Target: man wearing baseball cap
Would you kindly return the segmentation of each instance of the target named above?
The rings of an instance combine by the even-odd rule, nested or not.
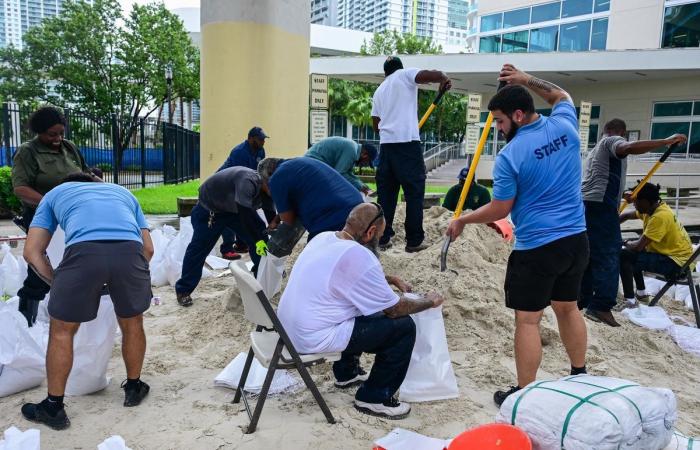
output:
[[[366,165],[373,167],[373,162],[377,155],[377,150],[375,146],[367,143],[361,144],[344,137],[335,136],[322,139],[311,147],[310,147],[305,156],[321,161],[332,167],[355,187],[366,195],[370,192],[369,188],[352,172],[355,165],[361,166]]]
[[[491,197],[487,188],[477,183],[474,178],[469,189],[468,195],[463,206],[463,210],[475,210],[487,204],[491,201]],[[448,191],[443,202],[443,207],[451,211],[455,211],[466,179],[469,171],[469,167],[465,167],[460,172],[458,177],[459,183],[451,187]]]
[[[229,156],[224,163],[217,171],[218,172],[228,168],[237,166],[246,167],[255,171],[259,162],[266,157],[264,147],[265,139],[270,137],[258,126],[254,126],[249,130],[247,139],[233,148]],[[241,255],[248,252],[248,247],[242,239],[236,237],[236,235],[230,228],[225,228],[222,233],[222,237],[223,241],[220,247],[220,251],[223,258],[230,260],[236,260],[241,258]],[[272,220],[269,216],[268,221]]]

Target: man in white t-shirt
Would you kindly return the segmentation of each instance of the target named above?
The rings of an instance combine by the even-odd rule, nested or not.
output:
[[[406,376],[416,336],[415,324],[409,315],[443,304],[443,297],[435,293],[407,297],[404,293],[411,290],[411,286],[398,278],[385,276],[377,255],[378,240],[385,228],[383,211],[377,203],[362,203],[352,210],[342,231],[321,233],[306,246],[296,261],[278,307],[278,315],[292,342],[300,353],[342,352],[342,358],[332,365],[337,387],[346,388],[361,383],[355,397],[355,408],[364,413],[394,419],[402,419],[410,413],[410,406],[393,398]],[[359,365],[361,353],[373,353],[377,355],[369,376]],[[399,296],[390,287],[390,282],[403,293]]]
[[[405,252],[417,252],[425,249],[423,223],[423,204],[426,177],[424,160],[420,144],[417,104],[418,84],[439,83],[441,90],[449,90],[452,82],[442,71],[434,70],[404,69],[401,60],[391,55],[384,63],[385,79],[373,94],[372,116],[374,129],[380,136],[380,149],[379,162],[376,174],[378,201],[385,211],[387,225],[379,243],[381,250],[391,246],[390,239],[395,234],[392,226],[400,188],[403,188],[406,204],[406,216],[405,221],[406,241]]]

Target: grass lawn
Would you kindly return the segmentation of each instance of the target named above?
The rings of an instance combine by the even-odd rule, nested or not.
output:
[[[177,197],[195,197],[198,195],[199,179],[181,184],[160,186],[141,189],[132,191],[146,214],[177,214]],[[426,186],[426,187],[426,192],[437,193],[446,193],[450,186]],[[372,183],[368,184],[371,190],[376,190],[376,185]]]

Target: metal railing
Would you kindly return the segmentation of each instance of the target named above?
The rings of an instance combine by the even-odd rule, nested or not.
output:
[[[119,118],[115,114],[105,117],[97,117],[64,107],[66,121],[65,138],[75,143],[85,159],[87,166],[102,169],[104,180],[132,189],[164,184],[178,183],[199,177],[199,133],[175,125],[148,119]],[[4,103],[0,111],[0,135],[2,139],[0,150],[0,166],[11,166],[15,154],[20,145],[34,137],[27,125],[32,110],[20,107],[12,103]]]
[[[426,168],[426,173],[427,173],[443,165],[452,159],[460,158],[463,152],[461,143],[442,143],[435,146],[424,153],[424,160]]]
[[[675,196],[666,196],[665,200],[668,205],[672,200],[674,203],[674,209],[677,216],[680,205],[681,200],[689,201],[692,200],[700,200],[700,195],[686,195],[684,196],[680,195],[682,189],[687,189],[689,192],[695,189],[700,189],[700,185],[694,188],[689,188],[681,187],[681,177],[695,177],[700,179],[700,172],[694,173],[656,173],[654,177],[676,177],[676,184],[675,188],[666,188],[669,189],[675,189]],[[637,181],[647,175],[644,173],[627,173],[627,179],[633,179],[631,185],[636,185]],[[653,177],[649,182],[654,183]]]

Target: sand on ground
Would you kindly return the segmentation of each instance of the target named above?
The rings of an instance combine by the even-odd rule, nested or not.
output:
[[[403,224],[396,223],[395,247],[380,255],[386,273],[397,275],[412,283],[416,292],[436,290],[445,294],[444,315],[448,343],[461,394],[457,399],[414,404],[411,414],[406,420],[392,421],[364,415],[352,408],[353,393],[335,388],[329,363],[310,370],[338,423],[329,426],[308,390],[268,398],[257,431],[250,436],[242,433],[249,420],[241,404],[232,404],[233,390],[213,386],[213,378],[240,352],[248,351],[251,326],[243,317],[240,299],[232,276],[204,279],[196,290],[192,308],[178,307],[172,287],[155,288],[153,294],[162,298],[162,305],[152,306],[145,316],[148,346],[142,379],[151,385],[151,393],[140,407],[124,409],[120,383],[125,377],[119,345],[115,346],[109,369],[112,381],[104,391],[88,396],[68,398],[65,406],[73,425],[68,430],[57,432],[40,425],[42,449],[93,449],[109,435],[120,434],[132,450],[143,449],[372,449],[372,442],[398,426],[438,438],[452,438],[469,427],[491,422],[498,411],[491,398],[494,391],[514,383],[515,375],[512,345],[513,313],[504,306],[502,285],[510,246],[487,226],[467,226],[464,235],[451,246],[446,273],[439,272],[439,257],[443,233],[451,213],[437,206],[425,212],[426,241],[432,247],[418,254],[403,253]],[[679,412],[677,429],[691,436],[700,436],[700,359],[680,349],[666,333],[639,328],[618,314],[622,327],[614,328],[587,321],[589,336],[588,365],[590,373],[630,379],[644,385],[671,388],[677,396]],[[541,326],[544,355],[538,379],[556,378],[568,374],[569,366],[552,311],[547,310]],[[45,382],[41,387],[0,399],[0,431],[12,425],[24,429],[35,426],[21,418],[20,407],[25,402],[42,400],[46,391]],[[662,304],[672,314],[692,319],[692,314],[667,298]],[[302,248],[303,240],[288,261],[289,267]],[[365,369],[370,369],[372,356],[363,358]],[[404,218],[400,208],[397,223]]]

